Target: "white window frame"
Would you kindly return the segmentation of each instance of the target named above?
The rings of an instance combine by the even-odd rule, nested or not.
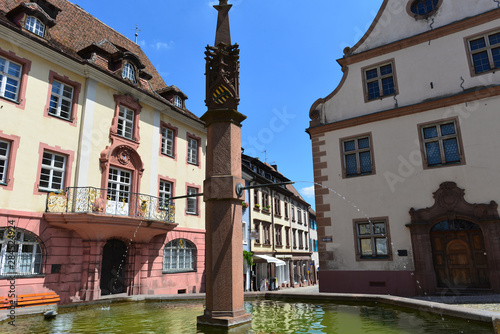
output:
[[[159,188],[160,206],[162,208],[167,208],[167,210],[170,203],[168,199],[173,196],[172,195],[173,183],[169,181],[160,180]]]
[[[0,57],[0,96],[7,99],[14,101],[18,101],[22,72],[23,68],[22,65],[11,61],[8,59]],[[15,91],[12,91],[12,89],[8,90],[9,87],[13,87]],[[8,94],[12,94],[14,97],[5,96]]]
[[[188,138],[188,153],[187,162],[191,164],[198,165],[198,140],[197,140],[193,138]]]
[[[164,248],[163,257],[163,273],[170,273],[189,272],[196,271],[197,252],[196,245],[192,242],[185,239],[180,238],[171,241],[166,244]]]
[[[135,77],[135,68],[128,62],[124,64],[122,72],[122,78],[129,80],[136,85],[137,81]]]
[[[52,84],[52,88],[49,109],[48,113],[53,116],[55,116],[67,120],[71,120],[73,103],[74,88],[72,86],[56,80],[54,80]],[[66,112],[63,108],[67,108]],[[67,114],[67,117],[62,114]]]
[[[183,103],[182,98],[178,97],[180,96],[175,95],[174,98],[174,105],[179,108],[183,108]]]
[[[30,233],[26,233],[24,230],[11,227],[0,229],[0,235],[2,236],[0,239],[0,276],[29,275],[34,275],[41,274],[43,261],[43,253],[40,244],[37,240],[37,238]],[[23,252],[24,246],[33,246],[31,252]],[[29,269],[25,264],[22,266],[23,259],[29,259]]]
[[[198,199],[197,195],[192,197],[188,197],[186,203],[186,213],[192,215],[198,215]],[[193,187],[187,187],[187,195],[199,194],[198,193],[198,189]]]
[[[118,120],[117,133],[120,136],[128,139],[133,140],[134,132],[134,124],[135,112],[134,110],[120,105],[119,110]]]
[[[0,155],[0,184],[6,184],[8,180],[6,179],[9,166],[9,160],[11,143],[9,141],[1,140],[0,138],[0,145],[5,146],[1,148]],[[5,150],[4,154],[2,151]]]
[[[175,134],[174,130],[171,129],[163,126],[162,131],[162,153],[169,156],[174,157],[174,142]]]
[[[41,37],[44,37],[45,33],[45,24],[44,24],[37,18],[32,16],[28,16],[26,20],[25,29]]]
[[[44,151],[43,153],[40,174],[39,190],[45,191],[49,191],[58,192],[64,188],[65,180],[65,171],[67,158],[66,156],[50,152],[51,151]],[[48,177],[48,180],[41,180],[44,175]],[[60,178],[60,182],[55,181],[54,178]],[[42,181],[43,182],[48,184],[46,186],[42,185]]]

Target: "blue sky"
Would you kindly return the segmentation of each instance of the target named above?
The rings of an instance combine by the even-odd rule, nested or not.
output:
[[[242,124],[242,144],[246,154],[257,157],[271,164],[277,164],[280,172],[292,181],[309,181],[296,183],[295,187],[314,208],[312,154],[310,138],[305,130],[309,125],[309,109],[318,98],[325,97],[335,89],[342,76],[341,68],[335,60],[342,57],[344,48],[355,44],[365,33],[382,4],[382,0],[359,0],[349,1],[327,0],[228,0],[233,6],[230,12],[232,42],[240,45],[240,104],[238,110],[248,117]],[[179,87],[189,98],[186,102],[187,108],[200,117],[205,113],[205,46],[214,44],[217,13],[213,6],[219,1],[199,0],[143,0],[139,1],[123,0],[71,0],[104,23],[133,40],[136,24],[140,30],[137,43],[141,46],[167,84]]]

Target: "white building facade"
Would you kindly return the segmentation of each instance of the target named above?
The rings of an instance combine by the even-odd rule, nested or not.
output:
[[[500,181],[497,176],[499,157],[494,153],[496,143],[500,137],[496,128],[500,122],[500,74],[496,71],[500,65],[500,10],[496,1],[436,0],[384,0],[380,10],[368,31],[354,47],[345,49],[343,58],[338,60],[344,75],[339,85],[330,95],[315,102],[310,110],[311,122],[308,131],[312,139],[315,181],[324,187],[316,187],[316,196],[320,265],[320,291],[331,292],[386,293],[405,296],[445,293],[500,292],[499,238],[500,224],[496,202],[500,201]]]

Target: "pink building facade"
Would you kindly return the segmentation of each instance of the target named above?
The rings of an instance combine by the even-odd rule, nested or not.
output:
[[[202,193],[205,174],[206,132],[204,122],[186,108],[187,96],[176,86],[166,84],[139,46],[66,0],[26,2],[20,0],[0,2],[0,85],[0,104],[2,108],[0,115],[0,296],[54,292],[59,295],[62,303],[97,300],[106,295],[175,294],[205,292],[205,233],[203,200],[195,193]]]

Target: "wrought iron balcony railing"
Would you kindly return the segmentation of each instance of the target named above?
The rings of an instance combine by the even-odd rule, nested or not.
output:
[[[142,219],[160,221],[167,223],[175,223],[175,206],[172,201],[148,195],[121,191],[112,189],[102,189],[91,187],[68,187],[63,192],[57,193],[52,192],[48,194],[46,212],[51,213],[90,213],[108,215],[116,215],[140,218]]]

